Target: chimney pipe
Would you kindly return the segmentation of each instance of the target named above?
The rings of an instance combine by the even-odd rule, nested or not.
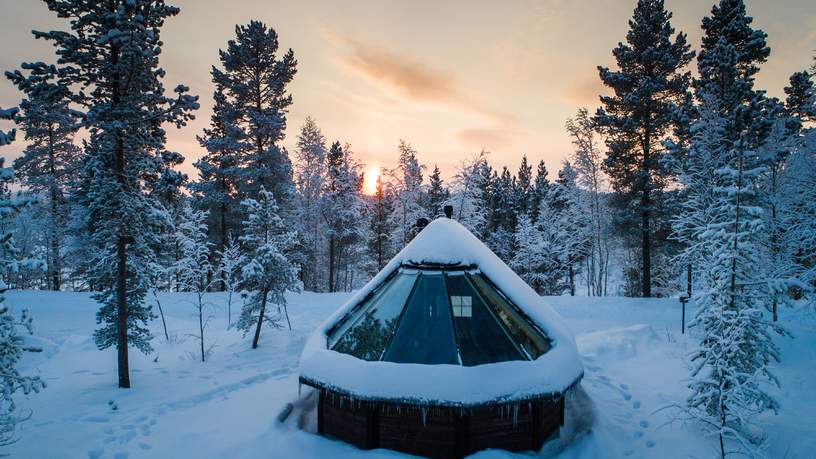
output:
[[[449,205],[445,205],[443,209],[445,216],[450,219],[451,217],[452,219],[453,210],[453,206]]]

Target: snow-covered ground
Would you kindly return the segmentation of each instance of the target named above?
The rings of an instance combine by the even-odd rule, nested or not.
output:
[[[116,389],[115,351],[97,351],[92,339],[97,306],[85,293],[7,292],[7,300],[14,310],[27,306],[34,316],[37,335],[30,340],[45,351],[25,357],[24,368],[42,375],[50,387],[19,405],[34,412],[19,430],[20,441],[6,449],[13,457],[36,458],[242,458],[407,457],[385,450],[365,451],[298,429],[292,419],[282,424],[275,420],[285,405],[298,398],[297,365],[306,337],[347,298],[348,294],[301,294],[289,296],[293,331],[264,329],[259,350],[249,350],[249,339],[227,328],[224,294],[209,295],[214,315],[205,334],[207,345],[214,345],[208,361],[201,364],[195,339],[189,335],[198,329],[189,295],[161,294],[171,341],[165,341],[160,321],[153,321],[155,354],[147,356],[131,352],[132,390]],[[684,357],[694,339],[680,334],[679,306],[676,300],[568,297],[549,298],[575,333],[586,371],[582,386],[585,392],[576,394],[569,403],[567,424],[559,440],[546,445],[540,456],[569,458],[632,457],[657,458],[710,457],[716,452],[713,440],[701,440],[696,427],[672,421],[672,410],[659,408],[683,403],[687,373]],[[779,415],[765,415],[761,421],[769,437],[769,458],[807,458],[816,450],[816,319],[811,313],[784,310],[780,318],[795,337],[779,339],[783,361],[775,368],[783,387],[772,390],[783,406]],[[507,452],[485,451],[473,457],[517,457]]]

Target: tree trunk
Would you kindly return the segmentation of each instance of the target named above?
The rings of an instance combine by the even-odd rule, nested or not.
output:
[[[200,340],[201,362],[205,362],[204,339],[204,332],[203,311],[202,294],[200,291],[198,294],[198,316],[199,320]]]
[[[264,319],[265,311],[266,304],[268,295],[268,289],[264,289],[263,292],[262,301],[260,307],[259,316],[253,340],[252,347],[255,350],[258,346],[262,324]]]
[[[156,303],[160,313],[160,316],[162,321],[163,329],[166,339],[167,342],[169,342],[169,337],[166,325],[165,317],[163,313],[163,309],[155,289],[153,289],[153,293],[155,300]]]
[[[127,304],[127,258],[126,253],[127,233],[123,216],[120,216],[117,245],[117,257],[118,269],[116,282],[117,294],[117,348],[119,388],[130,388],[128,352],[128,333],[127,326],[128,313]],[[120,186],[120,193],[126,192],[127,186],[125,175],[125,157],[123,133],[118,129],[115,133],[116,142],[115,149],[115,174]],[[120,75],[116,68],[119,60],[119,50],[116,45],[112,45],[111,56],[111,63],[114,69],[112,96],[112,103],[114,110],[120,107],[121,101]]]
[[[333,234],[329,237],[329,264],[328,285],[329,293],[334,292],[335,260],[335,238]]]
[[[651,259],[650,255],[651,249],[651,243],[649,231],[650,216],[648,208],[649,204],[649,192],[647,188],[643,189],[641,201],[641,216],[642,256],[642,278],[641,293],[643,297],[651,297]]]

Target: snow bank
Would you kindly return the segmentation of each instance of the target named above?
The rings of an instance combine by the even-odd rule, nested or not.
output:
[[[477,238],[454,219],[440,218],[430,223],[368,283],[354,295],[309,338],[301,357],[300,374],[303,381],[331,389],[360,399],[380,399],[422,404],[429,403],[467,406],[498,401],[510,401],[563,392],[581,378],[583,369],[573,336],[560,317],[543,299]],[[327,332],[392,273],[404,264],[474,265],[491,280],[506,296],[546,333],[553,347],[534,361],[513,361],[474,366],[401,364],[381,361],[366,361],[327,349]]]

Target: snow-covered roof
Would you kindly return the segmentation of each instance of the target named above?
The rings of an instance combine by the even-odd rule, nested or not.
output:
[[[390,400],[421,404],[441,404],[467,406],[532,398],[543,395],[563,392],[581,378],[583,369],[573,336],[557,313],[543,299],[484,244],[457,221],[440,217],[428,225],[371,280],[320,326],[307,342],[301,358],[300,371],[302,381],[361,399]],[[443,364],[431,365],[362,360],[327,348],[328,332],[394,272],[404,265],[455,265],[472,266],[479,270],[519,309],[546,334],[552,348],[533,361],[517,360],[470,366]]]

